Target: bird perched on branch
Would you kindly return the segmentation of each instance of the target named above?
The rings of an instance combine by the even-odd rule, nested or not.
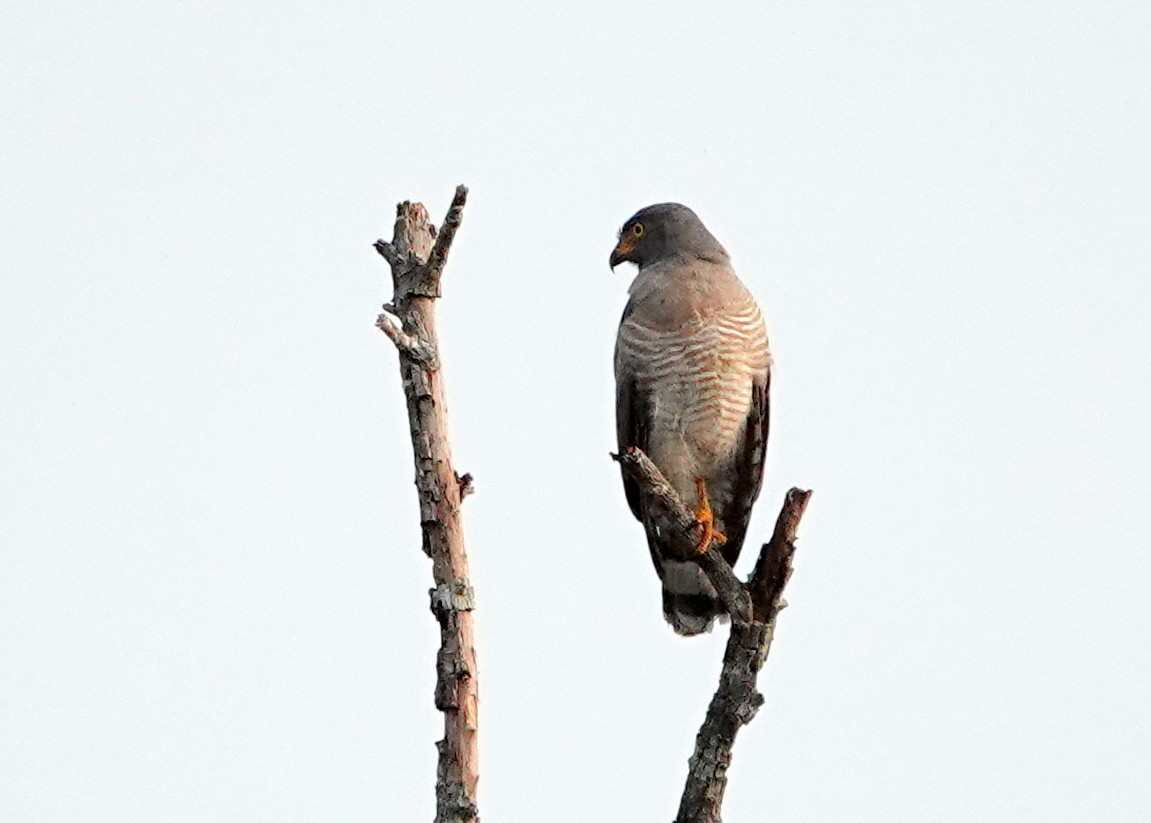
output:
[[[715,544],[733,567],[743,544],[753,504],[760,492],[768,431],[771,358],[763,319],[755,299],[733,271],[728,253],[691,209],[679,204],[663,203],[641,209],[623,225],[609,265],[631,262],[639,268],[620,324],[615,353],[617,432],[620,451],[630,446],[641,448],[662,472],[687,506],[693,507],[703,535],[696,552]],[[664,617],[679,635],[692,635],[707,631],[724,610],[711,584],[695,562],[684,555],[646,514],[638,485],[624,473],[625,494],[633,514],[644,525],[651,556],[661,581]]]

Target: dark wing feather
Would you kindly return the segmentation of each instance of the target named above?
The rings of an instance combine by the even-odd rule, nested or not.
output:
[[[634,378],[621,376],[617,382],[617,433],[620,452],[630,446],[635,446],[647,453],[649,449],[650,395],[639,387]],[[633,515],[643,524],[650,555],[657,574],[663,578],[663,565],[661,558],[665,553],[655,526],[645,519],[639,485],[621,470],[626,498]]]
[[[617,419],[617,439],[620,452],[631,446],[637,447],[647,453],[649,438],[649,398],[631,375],[619,375],[617,379],[616,413]],[[622,472],[626,497],[630,508],[637,520],[643,521],[639,485]]]
[[[764,471],[770,416],[770,371],[753,381],[751,406],[745,424],[744,438],[741,446],[734,451],[731,469],[735,478],[732,495],[724,511],[719,512],[725,528],[727,543],[721,548],[721,552],[730,565],[734,567],[745,537],[753,505],[760,493]]]
[[[648,453],[650,449],[651,395],[627,369],[620,369],[617,362],[616,376],[617,384],[616,409],[618,446],[620,453],[629,447],[636,447]],[[662,552],[659,539],[654,526],[645,520],[639,486],[620,467],[627,501],[635,518],[643,524],[653,565],[662,580],[663,575]],[[621,317],[621,326],[634,309],[630,300]]]
[[[616,406],[617,442],[620,453],[633,445],[647,453],[649,448],[650,396],[639,386],[634,374],[620,369],[617,362],[616,374],[617,386]],[[621,468],[626,497],[630,508],[637,521],[644,522],[642,511],[639,486],[623,472]],[[635,308],[630,299],[623,312],[620,323],[621,334],[624,323]]]

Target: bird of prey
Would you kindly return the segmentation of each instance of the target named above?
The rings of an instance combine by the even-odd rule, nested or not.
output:
[[[690,208],[672,202],[647,206],[625,222],[610,258],[611,268],[628,261],[639,267],[618,331],[614,364],[617,387],[617,433],[620,450],[637,446],[649,456],[703,526],[702,552],[714,542],[733,568],[745,537],[753,503],[761,489],[768,429],[771,358],[763,319],[754,297],[734,273],[728,253]],[[625,494],[633,514],[644,526],[652,559],[661,581],[664,617],[679,635],[692,635],[707,631],[724,611],[714,589],[695,561],[686,558],[645,514],[639,487],[624,473]]]

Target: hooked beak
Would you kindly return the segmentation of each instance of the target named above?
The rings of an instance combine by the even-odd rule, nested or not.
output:
[[[621,263],[626,262],[634,262],[633,256],[634,248],[634,239],[630,234],[626,234],[619,239],[609,258],[609,265],[613,269]]]

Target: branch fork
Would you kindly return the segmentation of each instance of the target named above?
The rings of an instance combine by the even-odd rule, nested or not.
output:
[[[652,524],[678,538],[672,544],[683,552],[683,558],[696,560],[711,582],[733,622],[724,658],[719,683],[697,737],[676,823],[721,823],[720,811],[737,731],[752,720],[765,700],[756,688],[757,676],[770,650],[776,617],[783,607],[782,592],[791,574],[797,529],[812,492],[793,488],[788,492],[771,540],[763,545],[748,583],[741,583],[713,544],[700,554],[694,550],[703,536],[702,527],[671,485],[642,450],[631,446],[611,456],[638,485]]]
[[[735,738],[740,728],[752,720],[765,700],[757,690],[757,678],[771,648],[776,618],[785,605],[781,595],[791,575],[798,526],[813,492],[792,488],[787,493],[770,541],[762,546],[754,571],[746,586],[752,604],[753,620],[747,623],[733,622],[723,660],[718,688],[709,705],[689,762],[689,770],[675,823],[722,823],[721,810]]]
[[[465,186],[458,186],[440,232],[428,220],[428,212],[422,204],[406,201],[398,204],[393,241],[378,240],[372,245],[386,261],[391,269],[394,295],[377,318],[376,324],[394,344],[402,356],[436,371],[439,367],[438,349],[433,338],[423,327],[421,313],[412,311],[418,298],[436,299],[441,296],[441,279],[455,235],[460,225],[468,191]]]

